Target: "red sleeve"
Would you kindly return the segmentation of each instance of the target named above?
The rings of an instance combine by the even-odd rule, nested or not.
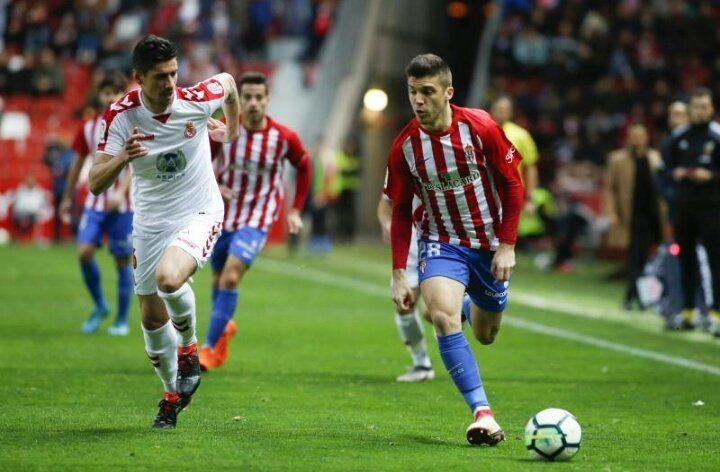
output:
[[[524,191],[518,168],[519,162],[523,158],[508,139],[500,126],[495,121],[491,121],[481,128],[480,135],[484,152],[489,161],[489,166],[495,180],[502,207],[502,219],[494,225],[495,233],[501,243],[512,244],[516,243],[520,215],[524,199]]]
[[[79,128],[76,134],[72,143],[72,149],[75,151],[79,158],[84,159],[90,152],[88,144],[85,137],[84,128],[84,123],[82,123]]]
[[[400,143],[396,141],[392,147],[388,159],[387,177],[385,188],[385,193],[392,201],[391,233],[392,265],[393,269],[406,269],[412,231],[412,204],[414,193],[414,184],[412,175],[403,155]]]
[[[286,157],[297,170],[296,181],[296,190],[293,204],[293,208],[297,210],[302,210],[310,188],[311,178],[311,164],[309,156],[296,133],[290,132],[287,139],[288,149]]]

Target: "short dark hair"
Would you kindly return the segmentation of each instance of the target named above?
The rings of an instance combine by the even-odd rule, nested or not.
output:
[[[127,89],[127,82],[125,76],[121,73],[117,71],[110,71],[105,73],[104,77],[103,77],[98,84],[97,89],[99,91],[105,88],[111,88],[116,91],[123,92]]]
[[[177,57],[177,49],[175,45],[167,39],[153,35],[146,35],[134,46],[132,57],[132,67],[136,70],[142,73],[146,73],[158,63],[169,61]]]
[[[696,87],[691,91],[690,95],[690,99],[708,97],[712,102],[713,100],[713,95],[711,90],[705,87]]]
[[[257,71],[249,71],[242,74],[237,83],[238,92],[244,84],[251,84],[264,85],[267,94],[268,88],[267,80],[266,76],[262,73]]]
[[[410,62],[405,69],[406,77],[420,78],[438,76],[445,87],[452,86],[452,75],[449,67],[443,59],[435,54],[428,53],[415,56]]]

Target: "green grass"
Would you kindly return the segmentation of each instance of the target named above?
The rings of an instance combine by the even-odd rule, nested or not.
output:
[[[131,313],[132,331],[128,338],[114,339],[103,333],[82,337],[78,328],[90,308],[70,246],[44,250],[15,247],[0,248],[0,393],[0,470],[136,469],[159,470],[191,470],[221,468],[247,470],[527,470],[551,467],[566,470],[718,470],[718,419],[720,415],[720,377],[531,332],[507,324],[493,347],[472,343],[497,417],[509,436],[498,448],[471,448],[463,438],[470,416],[442,367],[434,341],[429,344],[439,376],[435,381],[418,385],[399,385],[393,381],[410,360],[396,335],[389,298],[381,295],[389,280],[386,248],[362,246],[337,250],[331,257],[285,260],[282,249],[269,250],[244,281],[236,319],[240,328],[226,366],[206,375],[191,407],[180,415],[178,430],[159,432],[149,429],[162,388],[144,354],[136,302]],[[586,266],[573,276],[537,272],[523,259],[512,288],[516,292],[570,302],[604,316],[590,318],[534,308],[511,300],[509,316],[720,367],[720,344],[706,341],[707,335],[664,333],[653,315],[628,315],[616,309],[622,286],[604,281],[605,266]],[[577,416],[585,432],[581,451],[570,463],[552,465],[531,461],[522,444],[523,425],[536,412],[551,405],[568,409]],[[204,336],[209,310],[209,268],[195,276],[200,332]],[[99,254],[108,299],[114,300],[114,270],[106,253]],[[343,285],[348,278],[363,281],[360,291]],[[704,400],[705,407],[691,406],[695,400]],[[322,283],[315,280],[317,273],[326,275]]]

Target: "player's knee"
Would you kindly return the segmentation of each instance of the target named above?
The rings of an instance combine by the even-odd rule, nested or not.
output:
[[[220,278],[219,284],[220,288],[225,289],[232,289],[236,288],[240,281],[240,276],[236,271],[232,270],[230,271],[225,271]]]
[[[498,332],[500,328],[493,328],[474,331],[475,338],[483,345],[490,345],[494,342]]]
[[[77,255],[80,261],[84,263],[88,263],[91,262],[94,256],[94,247],[87,245],[80,245],[77,249]]]
[[[156,279],[157,285],[159,290],[166,293],[171,293],[175,292],[181,288],[185,281],[179,272],[180,271],[171,271],[165,270],[156,274]]]

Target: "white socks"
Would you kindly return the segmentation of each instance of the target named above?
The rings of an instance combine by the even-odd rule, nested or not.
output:
[[[194,292],[188,283],[184,283],[176,292],[170,293],[166,293],[158,290],[158,295],[164,302],[171,320],[180,337],[182,346],[187,346],[197,341],[196,334],[196,308]]]
[[[412,358],[414,366],[431,367],[431,363],[424,338],[424,330],[417,309],[415,309],[412,314],[402,315],[396,313],[395,318],[396,325],[401,339],[408,348]]]
[[[170,321],[157,330],[148,330],[143,325],[142,329],[145,341],[146,352],[158,375],[163,383],[165,391],[171,393],[176,392],[176,380],[178,364],[177,361],[177,335]]]

